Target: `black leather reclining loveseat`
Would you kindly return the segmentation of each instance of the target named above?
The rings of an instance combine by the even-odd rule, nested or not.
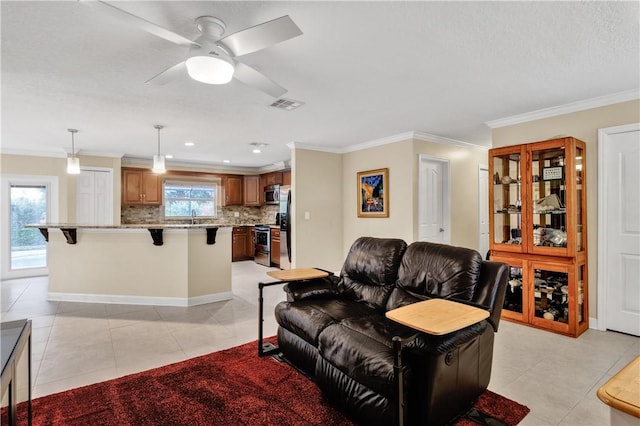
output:
[[[479,253],[469,249],[425,242],[417,242],[407,246],[403,240],[362,237],[353,244],[339,276],[286,284],[288,301],[277,304],[275,313],[279,326],[277,338],[280,350],[287,360],[314,378],[329,400],[343,409],[354,419],[366,425],[390,425],[397,422],[399,406],[396,401],[405,399],[404,409],[406,424],[433,425],[444,424],[466,411],[488,385],[491,372],[494,334],[497,330],[508,277],[508,267],[501,263],[483,261]],[[442,336],[430,336],[385,318],[385,311],[430,298],[445,298],[484,308],[490,312],[489,318],[466,328]],[[394,354],[392,340],[394,336],[402,338],[402,347],[404,394],[400,398],[394,369]]]

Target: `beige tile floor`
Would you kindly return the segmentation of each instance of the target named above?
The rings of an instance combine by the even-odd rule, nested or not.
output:
[[[47,277],[3,281],[0,285],[1,321],[24,318],[33,319],[33,345],[32,364],[34,397],[41,396],[137,372],[245,343],[257,339],[257,282],[268,280],[265,268],[252,262],[233,263],[233,300],[186,308],[171,307],[55,302],[46,301]],[[617,333],[588,330],[578,340],[502,321],[496,339],[492,377],[489,389],[528,406],[532,410],[521,425],[609,425],[608,408],[596,398],[596,389],[640,353],[640,338]],[[275,335],[276,324],[272,314],[274,305],[284,297],[278,286],[265,289],[265,335]]]

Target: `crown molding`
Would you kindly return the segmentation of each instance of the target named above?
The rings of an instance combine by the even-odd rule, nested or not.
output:
[[[479,145],[455,139],[448,138],[423,132],[414,132],[413,139],[416,139],[422,141],[463,147],[469,149],[483,151],[488,151],[489,147],[487,146]]]
[[[557,106],[537,110],[526,113],[516,115],[485,122],[486,125],[491,128],[499,128],[561,115],[600,107],[628,101],[640,99],[640,88],[630,90],[588,99]]]
[[[5,155],[11,155],[34,156],[38,157],[59,158],[67,158],[67,153],[61,150],[59,151],[36,151],[32,150],[12,149],[1,149],[0,154]]]
[[[295,149],[300,149],[316,151],[331,153],[336,154],[340,154],[344,153],[344,149],[340,148],[329,147],[317,145],[307,144],[302,143],[298,142],[291,142],[286,145],[292,150]]]
[[[399,142],[408,140],[413,138],[415,132],[409,131],[411,132],[407,132],[377,139],[358,144],[352,145],[346,147],[341,151],[344,153],[348,153],[362,150],[385,145]]]
[[[80,150],[76,152],[77,157],[78,156],[92,156],[96,157],[117,158],[122,158],[126,155],[125,154],[120,152],[110,152],[100,151],[84,150]],[[70,150],[67,152],[70,154]]]
[[[352,145],[342,148],[330,148],[321,146],[304,144],[297,142],[292,142],[286,145],[291,149],[302,149],[341,154],[354,152],[385,145],[414,139],[427,142],[463,147],[469,149],[487,151],[489,147],[469,143],[464,141],[453,139],[418,131],[411,131]]]

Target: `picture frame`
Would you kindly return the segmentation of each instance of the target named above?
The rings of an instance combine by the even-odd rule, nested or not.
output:
[[[360,218],[385,218],[389,217],[389,168],[382,168],[373,170],[357,172],[357,216]]]

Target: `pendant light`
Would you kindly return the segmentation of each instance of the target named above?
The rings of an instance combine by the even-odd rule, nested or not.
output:
[[[74,135],[79,131],[76,129],[67,129],[71,133],[72,147],[71,156],[67,158],[67,174],[80,174],[80,167],[79,158],[75,154]]]
[[[158,154],[153,156],[153,167],[152,171],[157,174],[161,174],[166,172],[165,163],[165,157],[160,154],[160,131],[165,126],[159,125],[155,125],[154,127],[158,132]]]

